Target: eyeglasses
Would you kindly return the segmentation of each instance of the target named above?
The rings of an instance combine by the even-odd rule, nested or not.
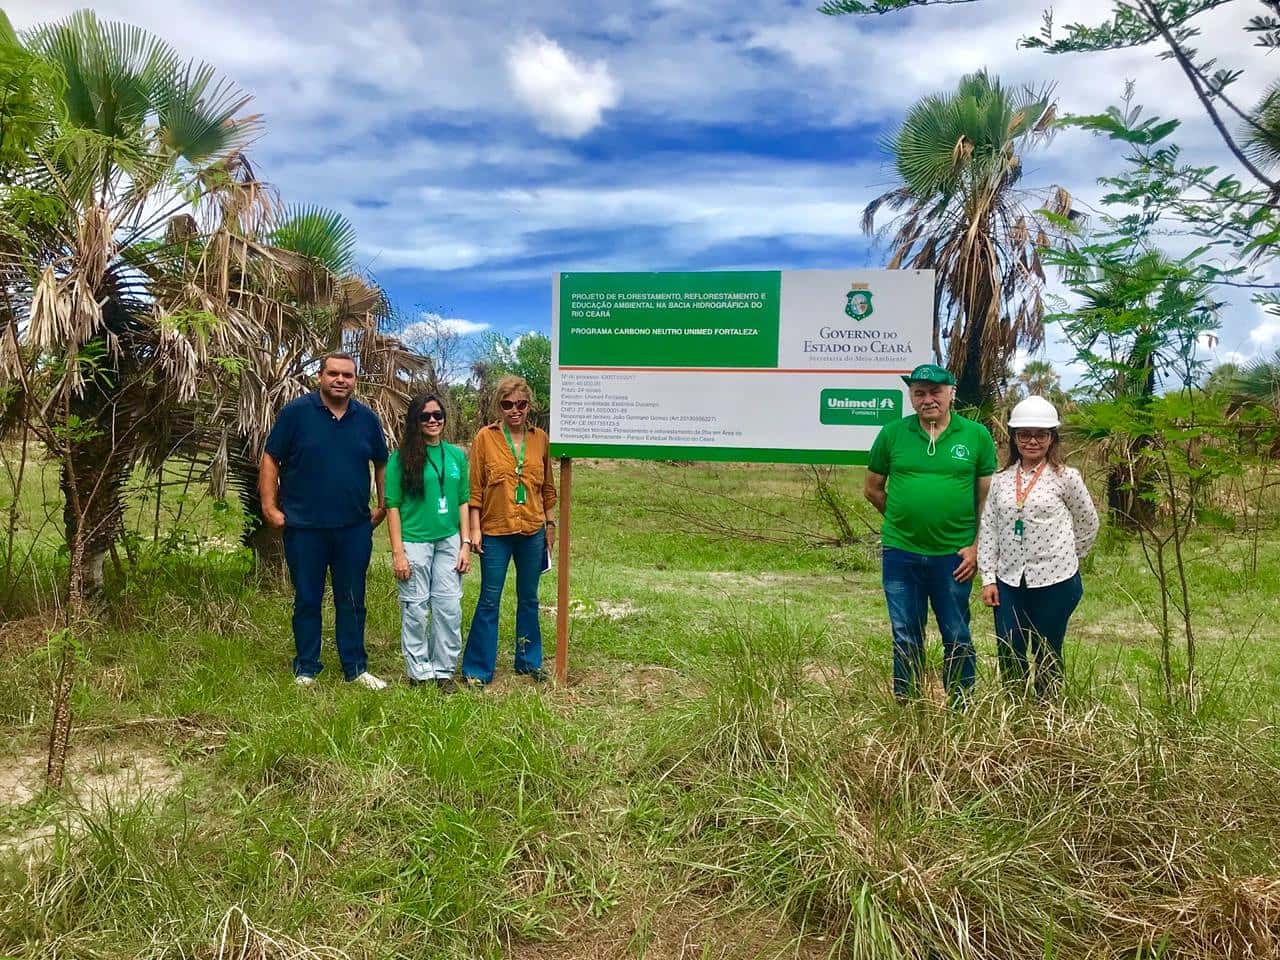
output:
[[[1017,431],[1015,434],[1015,439],[1022,442],[1031,442],[1046,443],[1051,441],[1052,437],[1052,433],[1048,431],[1037,431],[1033,432],[1023,431]]]
[[[423,420],[428,421],[437,421],[444,422],[446,418],[444,411],[440,410],[435,410],[431,411],[425,411],[422,415]]]
[[[504,411],[509,411],[513,409],[524,411],[529,407],[529,400],[526,399],[514,400],[505,399],[500,401],[499,406]]]

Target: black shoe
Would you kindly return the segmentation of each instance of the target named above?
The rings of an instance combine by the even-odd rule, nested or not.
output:
[[[451,677],[435,678],[435,683],[440,693],[446,695],[452,694],[457,692],[459,688],[457,682]]]
[[[542,668],[537,668],[533,670],[525,672],[524,675],[528,677],[535,683],[542,684],[549,682],[551,678],[549,673]]]
[[[430,682],[429,680],[421,679],[410,677],[408,681],[410,687],[420,687]]]

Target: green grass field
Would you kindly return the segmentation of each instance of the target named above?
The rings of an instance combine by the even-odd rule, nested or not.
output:
[[[570,685],[541,690],[510,676],[511,610],[504,619],[499,679],[489,691],[445,696],[404,685],[395,596],[384,532],[370,573],[368,643],[372,671],[398,682],[381,694],[343,685],[330,642],[321,683],[306,691],[291,683],[288,594],[261,584],[234,543],[239,515],[175,484],[162,497],[157,545],[154,500],[131,513],[127,583],[111,579],[115,611],[82,642],[86,661],[76,690],[71,789],[57,798],[39,793],[53,671],[48,628],[57,619],[58,529],[38,522],[57,488],[38,470],[20,492],[23,550],[39,535],[0,638],[0,957],[411,958],[1200,958],[1280,956],[1280,533],[1273,508],[1253,567],[1250,533],[1214,527],[1189,543],[1200,674],[1197,708],[1171,707],[1161,698],[1156,587],[1136,544],[1106,531],[1085,569],[1086,597],[1073,622],[1065,702],[1049,708],[1012,699],[996,687],[990,614],[974,600],[981,694],[967,713],[951,713],[933,699],[904,710],[888,698],[889,643],[873,537],[838,549],[818,542],[836,532],[801,468],[579,462],[575,469]],[[843,470],[834,479],[863,534],[873,517],[860,499],[861,471]],[[544,635],[552,650],[555,575],[543,579]],[[469,619],[479,580],[470,574],[464,608]]]

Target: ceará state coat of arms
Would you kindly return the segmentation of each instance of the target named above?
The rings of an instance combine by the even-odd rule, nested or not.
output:
[[[872,293],[866,284],[853,283],[846,297],[845,314],[855,321],[860,321],[870,317],[873,312]]]

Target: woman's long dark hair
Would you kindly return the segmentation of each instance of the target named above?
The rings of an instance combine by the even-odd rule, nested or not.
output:
[[[1064,463],[1059,432],[1058,428],[1049,428],[1051,435],[1051,440],[1045,455],[1045,461],[1056,473],[1061,471]],[[1016,440],[1017,428],[1010,428],[1008,443],[1008,458],[1004,469],[1012,468],[1020,462],[1021,456]]]
[[[425,443],[422,436],[421,427],[425,406],[431,402],[437,403],[442,411],[447,415],[446,407],[440,397],[432,393],[417,396],[412,400],[406,413],[404,427],[399,446],[402,490],[405,496],[419,499],[425,496],[423,473],[425,464]]]

